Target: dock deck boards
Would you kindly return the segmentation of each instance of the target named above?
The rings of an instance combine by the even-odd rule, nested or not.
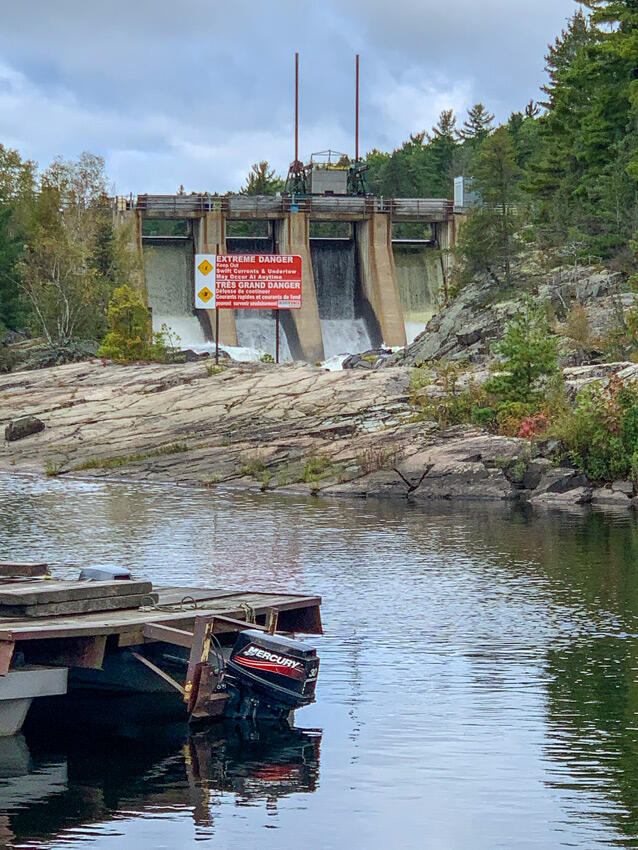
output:
[[[0,617],[0,642],[26,641],[74,637],[120,635],[120,645],[141,642],[144,624],[153,623],[170,625],[179,628],[189,628],[197,616],[215,614],[245,621],[252,611],[257,616],[264,616],[272,608],[282,612],[314,608],[318,610],[321,603],[321,597],[287,593],[246,591],[169,586],[152,588],[158,596],[157,605],[141,608],[63,616],[43,617],[36,620],[23,617]]]

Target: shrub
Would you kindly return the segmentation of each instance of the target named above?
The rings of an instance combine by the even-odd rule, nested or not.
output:
[[[635,457],[638,450],[638,385],[614,378],[606,385],[597,383],[584,388],[578,395],[575,408],[571,410],[566,410],[551,429],[550,434],[558,438],[564,447],[565,455],[593,480],[606,481],[630,477],[634,472]]]
[[[497,423],[497,413],[492,407],[473,407],[471,411],[471,420],[473,424],[486,428],[488,430],[494,430]]]
[[[402,455],[401,447],[394,443],[388,445],[374,446],[366,447],[356,458],[357,463],[364,474],[369,474],[386,468],[390,468],[400,462]]]
[[[46,477],[55,477],[61,474],[62,468],[62,464],[58,462],[51,459],[46,459],[45,464],[45,473]]]
[[[318,481],[327,476],[332,465],[332,461],[324,455],[310,457],[306,462],[302,474],[302,480],[306,483],[312,483]]]
[[[549,422],[546,416],[542,413],[537,413],[529,417],[524,418],[521,422],[517,436],[520,438],[530,439],[531,440],[546,433],[549,427]]]
[[[571,310],[567,319],[565,331],[565,336],[579,343],[581,346],[586,347],[590,341],[591,331],[590,325],[587,313],[585,309],[582,305],[574,305]]]
[[[270,364],[275,363],[275,359],[272,355],[268,353],[263,353],[260,359],[260,362]]]
[[[129,286],[125,285],[116,289],[108,306],[108,322],[111,329],[104,339],[98,351],[99,356],[122,362],[128,362],[141,360],[168,361],[174,353],[178,338],[165,324],[160,333],[153,333],[150,313],[144,304],[140,295]]]
[[[261,457],[257,455],[252,457],[246,458],[240,470],[240,474],[243,476],[247,476],[255,478],[260,478],[266,470],[266,466]]]

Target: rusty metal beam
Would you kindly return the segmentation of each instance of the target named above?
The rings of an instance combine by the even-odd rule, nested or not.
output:
[[[131,650],[131,655],[139,662],[140,662],[182,695],[184,695],[184,687],[181,685],[167,673],[149,659],[137,652]]]

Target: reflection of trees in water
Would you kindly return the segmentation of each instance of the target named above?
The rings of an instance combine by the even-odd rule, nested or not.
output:
[[[191,735],[185,724],[142,730],[136,739],[103,736],[86,730],[57,735],[48,732],[29,737],[29,750],[21,736],[10,739],[9,749],[0,747],[0,808],[5,814],[0,820],[0,839],[6,847],[13,841],[49,839],[69,829],[107,823],[121,818],[120,811],[131,813],[191,811],[195,826],[211,831],[214,827],[215,813],[222,796],[231,794],[234,806],[265,804],[271,809],[280,798],[299,793],[314,793],[318,783],[321,732],[274,724],[267,726],[219,724]]]
[[[508,575],[506,588],[519,583],[521,588],[536,586],[535,608],[547,597],[548,608],[542,615],[543,635],[530,634],[530,638],[550,647],[546,652],[549,681],[547,688],[547,719],[551,741],[546,751],[551,763],[550,772],[560,774],[554,784],[575,793],[606,793],[610,802],[606,815],[623,836],[638,837],[638,657],[636,636],[638,619],[638,521],[631,513],[611,518],[601,513],[534,512],[515,508],[481,506],[468,509],[437,506],[427,512],[406,512],[405,523],[417,545],[422,547],[430,525],[438,554],[458,548],[458,528],[462,527],[467,553],[476,553],[491,576]],[[482,646],[471,660],[477,681],[499,690],[499,658]],[[575,809],[583,810],[583,799]]]
[[[628,627],[638,615],[638,583],[635,578],[638,561],[638,518],[629,512],[612,518],[600,512],[585,511],[575,514],[558,511],[535,511],[523,508],[494,505],[433,505],[409,509],[404,514],[405,526],[417,548],[435,548],[438,555],[460,551],[464,554],[475,555],[489,562],[489,566],[523,580],[531,576],[540,578],[556,604],[580,607],[583,613],[597,618],[611,614],[619,616]]]
[[[600,637],[586,644],[548,651],[547,659],[549,677],[547,708],[550,742],[547,748],[548,757],[564,766],[562,773],[553,782],[556,786],[586,793],[591,787],[607,789],[612,804],[605,814],[620,832],[635,839],[638,835],[638,684],[636,677],[638,658],[635,639]]]

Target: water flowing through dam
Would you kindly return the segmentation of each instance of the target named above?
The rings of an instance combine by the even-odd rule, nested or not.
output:
[[[403,310],[407,340],[409,344],[425,327],[430,318],[437,313],[440,305],[440,295],[443,284],[443,276],[441,260],[434,248],[419,246],[394,244],[393,249],[400,298]]]
[[[275,317],[273,311],[267,310],[234,310],[238,344],[242,348],[255,350],[269,354],[275,358],[276,352],[276,330]],[[269,254],[274,253],[274,243],[272,237],[228,237],[226,242],[228,254]],[[292,359],[283,323],[280,327],[280,340],[279,353],[280,361],[286,362]]]
[[[369,331],[362,315],[355,252],[354,240],[310,239],[312,263],[315,281],[325,354],[327,358],[337,355],[364,351],[372,347]]]
[[[235,315],[238,345],[245,348],[257,350],[269,354],[274,357],[276,352],[276,320],[273,311],[265,310],[236,310]],[[280,361],[291,361],[292,358],[283,325],[280,325],[280,342],[279,353]]]
[[[205,346],[207,341],[204,329],[192,307],[192,272],[193,254],[191,241],[177,241],[159,246],[145,244],[144,253],[144,262],[146,279],[148,283],[148,304],[152,311],[153,323],[153,331],[160,332],[164,325],[179,337],[179,345],[183,348],[194,348]]]
[[[354,239],[311,238],[310,242],[311,254],[325,354],[327,359],[340,354],[358,353],[373,347],[376,330],[369,325],[371,311],[362,294]],[[160,331],[165,324],[178,336],[181,347],[204,350],[211,346],[209,325],[205,315],[198,316],[193,309],[192,288],[193,245],[191,240],[174,240],[161,245],[148,244],[143,248],[149,306],[152,310],[154,331]],[[437,312],[443,280],[440,258],[432,247],[395,244],[393,248],[400,296],[408,341],[412,341],[424,328],[428,320]],[[270,311],[237,310],[235,314],[238,344],[242,348],[275,355],[275,319]],[[270,239],[228,239],[231,253],[271,253],[274,245]],[[280,328],[280,360],[292,359],[283,321]]]

